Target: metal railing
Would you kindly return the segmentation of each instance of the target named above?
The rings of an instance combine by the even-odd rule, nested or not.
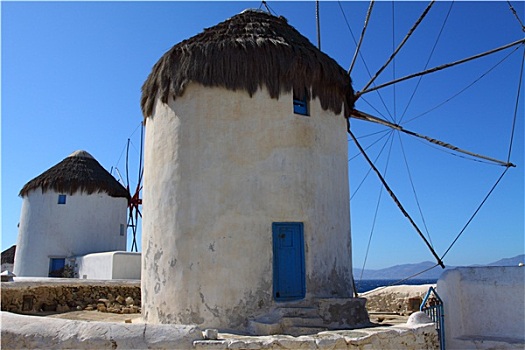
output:
[[[420,311],[424,312],[432,319],[435,324],[438,335],[440,346],[440,350],[445,350],[445,333],[444,318],[443,303],[441,299],[434,288],[430,287],[427,293],[420,306]]]

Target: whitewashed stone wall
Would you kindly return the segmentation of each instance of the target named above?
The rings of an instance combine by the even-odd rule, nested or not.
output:
[[[63,349],[176,349],[215,350],[238,349],[317,349],[358,350],[420,350],[424,349],[433,350],[440,349],[434,324],[408,325],[362,329],[355,331],[324,332],[307,336],[294,337],[282,335],[275,336],[253,337],[240,336],[229,334],[219,334],[219,340],[203,340],[203,333],[198,327],[182,325],[167,325],[135,324],[75,321],[28,316],[23,316],[1,312],[2,323],[1,346],[6,349],[40,349],[44,348]]]
[[[81,257],[76,257],[75,261],[78,278],[83,279],[100,279],[104,280],[115,279],[133,279],[140,280],[141,274],[141,253],[126,252],[121,251],[117,252],[109,252],[89,254]]]
[[[444,303],[446,342],[447,349],[525,349],[525,334],[524,330],[525,320],[525,267],[466,267],[445,271],[437,282],[437,291]]]
[[[58,204],[58,193],[51,191],[42,194],[40,190],[33,190],[23,197],[18,239],[14,265],[14,272],[17,276],[48,277],[50,258],[63,258],[84,255],[91,253],[118,250],[126,250],[126,242],[127,234],[120,236],[120,224],[126,225],[127,202],[126,198],[117,198],[111,197],[105,193],[83,194],[78,192],[72,195],[67,195],[65,204]]]
[[[322,332],[317,334],[295,337],[283,335],[256,337],[246,337],[224,334],[220,334],[219,340],[198,340],[193,343],[196,350],[258,349],[308,349],[353,350],[420,350],[424,349],[433,350],[439,350],[439,343],[436,330],[433,324],[424,324],[420,325],[403,325],[388,327],[369,328],[356,330],[332,331]]]
[[[143,323],[133,324],[106,322],[94,322],[78,321],[17,315],[5,312],[1,312],[2,327],[1,332],[1,349],[147,349],[191,349],[193,340],[202,338],[202,332],[195,326],[171,325],[157,325],[153,327]]]
[[[282,94],[278,100],[270,98],[266,90],[260,90],[251,97],[244,91],[234,92],[221,88],[206,88],[190,82],[182,96],[166,105],[158,102],[151,117],[146,122],[144,187],[143,200],[143,316],[149,323],[194,323],[211,327],[242,328],[248,316],[261,314],[275,306],[272,296],[272,222],[304,222],[306,278],[306,298],[323,297],[351,297],[353,293],[351,273],[351,246],[349,217],[348,170],[346,122],[343,117],[321,109],[317,99],[310,102],[310,117],[293,114],[292,94]]]

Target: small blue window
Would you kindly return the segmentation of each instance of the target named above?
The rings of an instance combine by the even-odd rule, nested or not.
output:
[[[48,277],[63,277],[63,275],[65,264],[65,258],[50,258],[49,271]]]
[[[126,231],[125,229],[125,225],[124,224],[120,224],[120,236],[124,236]]]
[[[297,97],[300,96],[294,92],[293,101],[293,105],[294,113],[297,114],[308,116],[309,115],[308,110],[307,94],[306,92],[301,95],[304,97]]]
[[[66,195],[60,194],[58,197],[58,204],[66,204]]]

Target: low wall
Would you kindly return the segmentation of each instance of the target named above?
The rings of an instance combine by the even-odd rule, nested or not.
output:
[[[424,350],[439,350],[439,341],[433,324],[424,324],[422,325],[403,325],[388,327],[369,328],[356,330],[328,331],[316,334],[296,337],[280,335],[257,337],[248,337],[225,335],[219,340],[198,340],[193,343],[194,349],[199,350],[255,349],[312,349],[363,350]]]
[[[328,331],[305,336],[294,337],[287,335],[261,336],[245,336],[221,333],[217,340],[205,340],[201,329],[191,325],[156,325],[140,323],[91,322],[21,315],[15,313],[36,313],[43,308],[65,308],[74,309],[81,308],[89,302],[102,299],[106,300],[119,296],[130,296],[136,300],[140,297],[140,281],[101,281],[70,279],[46,279],[26,281],[17,277],[14,282],[3,282],[1,290],[2,296],[2,309],[14,312],[1,312],[1,348],[12,349],[20,348],[31,349],[44,348],[113,349],[117,348],[134,349],[154,348],[159,349],[284,349],[350,349],[354,350],[393,349],[404,349],[408,350],[425,349],[438,350],[439,346],[437,334],[433,323],[419,324],[411,322],[390,327],[375,327],[352,330]],[[32,300],[32,307],[26,311],[29,305],[28,300]]]
[[[506,349],[525,348],[525,302],[524,298],[525,292],[524,280],[525,274],[525,267],[465,267],[446,271],[442,275],[437,284],[437,291],[443,301],[445,318],[445,337],[447,348],[452,349],[487,349],[491,348]]]
[[[120,251],[113,252],[108,252],[88,254],[89,255],[75,257],[76,271],[80,279],[100,279],[104,280],[119,279],[133,279],[140,280],[141,276],[141,253],[126,252]]]
[[[40,349],[44,348],[63,349],[151,349],[194,349],[198,350],[255,349],[319,349],[386,350],[391,349],[418,350],[422,349],[439,350],[437,334],[433,324],[400,325],[391,327],[381,327],[353,330],[331,331],[305,336],[296,337],[281,335],[256,337],[221,333],[217,340],[204,340],[202,330],[195,326],[175,325],[165,325],[75,321],[19,315],[1,312],[2,323],[1,346],[7,349]]]
[[[101,281],[70,279],[50,279],[41,281],[28,281],[2,282],[1,289],[1,310],[24,314],[33,314],[41,312],[62,312],[75,310],[96,309],[98,304],[104,304],[105,312],[113,306],[113,312],[124,310],[118,306],[128,307],[123,313],[135,313],[140,312],[141,294],[140,281]]]
[[[1,349],[8,349],[191,349],[194,339],[202,339],[202,333],[196,326],[172,325],[156,325],[120,323],[75,321],[42,317],[17,315],[6,312],[1,312],[2,327],[1,332]]]

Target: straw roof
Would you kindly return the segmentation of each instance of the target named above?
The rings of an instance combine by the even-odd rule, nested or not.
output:
[[[338,114],[343,111],[345,116],[349,116],[354,104],[354,93],[348,73],[331,58],[319,50],[294,28],[288,24],[284,17],[277,17],[261,11],[247,10],[213,27],[206,29],[201,33],[176,45],[163,55],[153,68],[142,88],[141,106],[145,119],[152,114],[155,100],[158,96],[163,103],[168,103],[169,97],[176,98],[183,95],[185,88],[189,82],[196,82],[208,87],[219,86],[235,91],[244,89],[251,97],[259,88],[266,87],[271,97],[277,99],[281,93],[294,91],[299,98],[319,98],[322,108]]]
[[[129,194],[127,190],[86,151],[76,151],[60,162],[26,184],[18,194],[22,197],[26,196],[29,192],[40,188],[43,193],[52,190],[58,193],[73,194],[78,191],[88,194],[104,192],[113,197],[124,197],[129,199]]]
[[[14,263],[14,259],[16,250],[16,245],[14,245],[2,252],[1,253],[1,262],[2,264],[6,263],[10,264]]]

